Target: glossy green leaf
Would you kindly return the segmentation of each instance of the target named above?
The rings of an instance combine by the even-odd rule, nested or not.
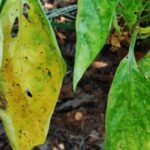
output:
[[[120,64],[118,68],[111,87],[109,94],[107,110],[106,117],[106,126],[105,149],[108,150],[149,150],[150,148],[150,91],[149,93],[150,86],[150,82],[138,68],[137,64],[134,62],[132,62],[130,58],[125,58]]]
[[[73,81],[74,89],[75,89],[78,82],[82,76],[83,74],[95,58],[102,49],[105,43],[110,30],[113,17],[115,12],[116,6],[118,4],[118,0],[113,0],[109,1],[105,0],[79,0],[78,3],[78,9],[76,25],[77,40],[76,49],[76,54],[74,70],[74,76]]]
[[[143,7],[143,3],[142,2],[144,1],[140,0],[122,0],[120,1],[121,7],[121,13],[122,13],[126,23],[127,23],[130,28],[132,28],[135,24],[137,22],[138,16],[141,12]]]
[[[145,57],[141,59],[138,64],[140,68],[143,72],[147,78],[150,78],[150,51],[145,55],[147,56],[143,56]]]
[[[61,56],[53,31],[46,18],[38,0],[7,0],[2,10],[0,17],[0,29],[2,33],[0,31],[0,53],[3,54],[2,57],[0,69],[0,100],[1,104],[0,111],[0,116],[3,122],[6,133],[10,141],[11,146],[15,150],[31,150],[35,146],[43,143],[47,135],[50,119],[54,109],[60,89],[63,78],[65,71],[65,65]],[[17,24],[17,20],[19,25],[19,30],[17,35],[13,35],[13,23]]]

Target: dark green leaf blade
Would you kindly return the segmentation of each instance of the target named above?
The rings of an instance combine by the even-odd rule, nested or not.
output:
[[[74,76],[73,80],[74,88],[75,89],[78,82],[82,76],[83,74],[95,58],[101,50],[103,47],[105,43],[110,30],[112,21],[116,6],[118,4],[118,0],[112,0],[108,2],[109,1],[103,0],[79,0],[78,3],[78,11],[76,25],[77,39],[76,50],[76,54],[74,72]]]
[[[149,150],[150,148],[150,95],[149,91],[150,87],[150,81],[146,79],[142,72],[137,67],[136,63],[132,64],[129,63],[129,59],[125,58],[121,63],[117,71],[110,90],[106,116],[106,126],[105,149],[108,150]]]

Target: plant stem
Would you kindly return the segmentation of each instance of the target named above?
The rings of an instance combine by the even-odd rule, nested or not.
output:
[[[139,31],[136,27],[134,31],[133,32],[133,33],[131,37],[131,41],[129,49],[128,58],[129,56],[129,61],[130,63],[129,62],[130,66],[134,63],[135,63],[135,60],[134,49],[137,37],[137,35]]]

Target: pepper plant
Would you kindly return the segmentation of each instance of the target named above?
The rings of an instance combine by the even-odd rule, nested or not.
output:
[[[52,28],[47,19],[41,7],[39,0],[0,0],[0,116],[3,122],[5,130],[11,145],[14,150],[30,150],[35,146],[44,143],[48,130],[50,119],[55,106],[65,71],[66,67],[59,50]],[[104,146],[106,150],[150,150],[150,95],[149,91],[150,87],[150,52],[141,60],[137,62],[134,55],[134,49],[137,38],[144,39],[149,39],[150,33],[150,1],[142,0],[78,0],[78,10],[76,24],[76,30],[77,38],[73,85],[75,91],[77,84],[86,70],[105,45],[107,38],[112,27],[121,34],[121,31],[117,21],[118,16],[121,16],[124,20],[131,36],[129,52],[127,56],[122,60],[117,70],[109,93],[107,110],[106,115],[106,132]],[[18,26],[17,30],[13,27],[16,25]]]
[[[85,71],[89,66],[102,49],[105,43],[112,26],[121,34],[120,28],[117,22],[117,18],[118,16],[123,18],[130,34],[130,45],[128,55],[121,61],[114,78],[109,92],[107,109],[106,114],[105,127],[106,129],[104,146],[105,150],[150,150],[150,91],[149,93],[150,86],[150,52],[141,60],[137,62],[134,55],[134,50],[136,39],[149,39],[150,35],[150,1],[140,0],[78,0],[78,12],[76,26],[77,35],[76,54],[75,62],[73,83],[75,89],[78,82]]]

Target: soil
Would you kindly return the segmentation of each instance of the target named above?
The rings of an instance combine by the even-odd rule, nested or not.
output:
[[[82,78],[77,87],[76,92],[73,91],[72,86],[72,81],[75,51],[76,38],[75,29],[65,29],[54,27],[58,42],[63,56],[66,62],[68,68],[62,87],[58,101],[53,115],[51,121],[49,132],[45,144],[34,149],[37,150],[103,150],[103,146],[105,131],[105,115],[109,90],[117,67],[120,61],[128,52],[129,40],[128,34],[124,34],[122,38],[113,30],[112,30],[107,42],[102,51],[88,69]],[[58,8],[61,8],[76,4],[76,0],[50,0],[43,4],[46,11]],[[2,124],[0,124],[0,150],[9,150],[11,149],[8,143]],[[146,52],[147,46],[139,41],[138,41],[136,45],[136,56],[139,60]],[[53,21],[59,22],[64,19],[66,22],[70,22],[74,23],[74,19],[76,15],[76,12],[72,12],[68,15],[72,17],[61,15],[53,19]]]

